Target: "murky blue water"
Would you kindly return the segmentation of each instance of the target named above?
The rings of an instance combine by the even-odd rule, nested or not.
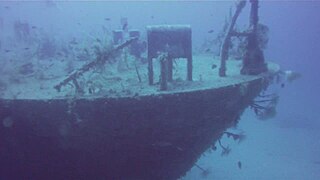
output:
[[[268,47],[264,51],[266,60],[270,60],[279,64],[283,70],[291,70],[301,73],[302,77],[291,83],[286,83],[284,89],[277,85],[271,88],[270,92],[275,92],[281,95],[277,110],[277,116],[267,121],[259,121],[251,110],[247,109],[241,117],[238,128],[246,134],[246,140],[239,144],[227,138],[222,138],[223,144],[229,144],[232,150],[229,156],[220,156],[219,148],[214,152],[205,152],[196,164],[210,171],[206,177],[202,177],[199,168],[193,167],[182,179],[295,179],[320,179],[320,114],[319,110],[320,74],[319,68],[320,46],[320,2],[314,1],[288,1],[284,2],[276,1],[263,1],[260,5],[260,22],[268,26],[270,30]],[[0,50],[3,58],[0,63],[3,64],[10,59],[14,59],[16,51],[28,51],[29,47],[22,43],[15,43],[18,38],[23,39],[24,35],[15,32],[14,23],[18,22],[29,25],[28,33],[32,39],[49,37],[59,44],[59,42],[79,43],[78,41],[95,38],[113,30],[125,28],[121,19],[127,18],[127,25],[129,29],[139,29],[142,33],[142,37],[146,38],[145,29],[146,25],[169,24],[190,24],[192,28],[193,51],[198,54],[203,44],[214,39],[222,29],[230,7],[234,7],[234,2],[217,1],[189,2],[182,1],[166,2],[137,1],[119,2],[60,2],[50,1],[28,2],[18,1],[14,2],[0,1]],[[249,8],[248,2],[237,23],[238,29],[243,30],[248,26]],[[10,121],[5,120],[5,125],[10,125]],[[215,54],[210,49],[207,53]]]

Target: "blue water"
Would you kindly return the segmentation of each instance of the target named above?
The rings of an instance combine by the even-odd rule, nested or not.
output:
[[[290,84],[287,84],[285,88],[277,90],[280,95],[280,101],[278,105],[278,112],[276,117],[266,122],[257,121],[252,112],[248,109],[242,116],[239,124],[239,128],[245,131],[248,139],[241,144],[235,144],[231,141],[230,143],[234,151],[227,157],[220,157],[219,154],[208,154],[200,159],[198,164],[212,169],[212,174],[207,178],[212,179],[319,179],[320,175],[320,152],[319,130],[320,126],[320,115],[318,104],[320,98],[319,94],[320,84],[318,78],[320,74],[319,68],[320,44],[320,21],[316,19],[320,16],[319,10],[320,6],[320,2],[316,1],[288,1],[284,2],[276,1],[270,2],[262,2],[260,7],[260,21],[269,26],[270,30],[270,39],[268,47],[265,51],[266,59],[279,63],[283,69],[290,69],[303,73],[302,78]],[[184,179],[197,179],[201,178],[199,169],[195,168]],[[238,161],[242,161],[242,167],[240,170],[237,166]]]
[[[266,59],[278,63],[283,70],[292,70],[302,74],[301,78],[291,83],[286,83],[284,88],[276,87],[272,89],[280,95],[276,118],[266,121],[259,121],[251,110],[247,109],[241,118],[238,128],[245,132],[247,139],[239,145],[228,139],[222,139],[224,143],[229,144],[232,150],[229,156],[221,157],[219,153],[204,153],[197,163],[202,167],[209,169],[210,173],[205,178],[212,179],[320,179],[320,114],[319,110],[320,74],[319,68],[320,46],[320,1],[263,1],[260,5],[260,22],[270,27],[268,48],[264,51]],[[213,39],[222,28],[225,18],[234,2],[228,1],[213,2],[209,1],[197,2],[173,1],[175,2],[146,1],[138,2],[134,1],[124,2],[57,2],[28,2],[18,1],[14,2],[0,1],[0,26],[1,52],[13,36],[12,23],[17,20],[28,23],[57,39],[65,39],[74,37],[81,38],[102,34],[102,26],[110,30],[121,28],[120,19],[127,16],[129,28],[144,30],[147,25],[162,24],[190,24],[192,28],[192,36],[194,51],[207,39]],[[248,2],[238,21],[238,27],[243,29],[248,26],[249,9]],[[201,171],[194,166],[183,179],[202,179]],[[239,160],[242,165],[241,169],[236,165]],[[213,33],[207,32],[214,29]]]

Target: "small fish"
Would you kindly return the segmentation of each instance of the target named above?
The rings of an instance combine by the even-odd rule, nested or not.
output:
[[[209,33],[213,33],[215,31],[212,29],[207,32]]]
[[[37,27],[35,26],[30,27],[33,29],[37,29]]]
[[[101,43],[101,40],[98,38],[96,38],[96,41],[100,43]]]
[[[210,52],[210,48],[208,48],[204,51],[207,53]]]
[[[77,25],[81,26],[81,24],[82,23],[78,22]]]
[[[152,14],[151,19],[154,19],[154,16]]]
[[[10,6],[4,6],[5,9],[10,9]]]
[[[239,162],[237,164],[239,169],[243,168],[242,167],[242,165],[241,161],[237,161]]]
[[[214,69],[218,66],[215,64],[214,64],[210,67],[213,69]]]
[[[151,145],[158,147],[160,147],[160,148],[172,146],[173,145],[169,142],[161,141],[163,142],[157,142]]]
[[[281,83],[281,88],[284,88],[285,87],[285,83]]]
[[[31,48],[27,47],[25,48],[23,49],[25,50],[29,50]]]
[[[184,150],[182,148],[177,146],[177,148],[176,146],[177,150],[182,151]]]
[[[286,81],[291,82],[294,80],[295,80],[301,77],[302,75],[300,73],[289,70],[285,71],[284,72],[284,76],[285,74]]]
[[[110,18],[106,18],[103,20],[109,21],[112,19]]]
[[[6,49],[4,50],[6,53],[11,52],[11,50]]]

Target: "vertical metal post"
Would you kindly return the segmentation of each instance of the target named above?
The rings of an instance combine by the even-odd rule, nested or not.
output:
[[[192,81],[192,68],[193,70],[192,63],[192,57],[193,56],[187,58],[187,79],[188,81]]]
[[[160,55],[160,63],[161,73],[160,86],[160,90],[162,91],[167,90],[167,86],[168,74],[168,62],[170,61],[166,55],[162,55],[161,57]]]
[[[170,82],[174,81],[173,80],[173,58],[169,56],[168,59],[168,63],[167,61],[168,66],[167,73],[169,75],[167,75],[169,83]]]
[[[148,56],[148,73],[149,85],[153,85],[153,73],[154,75],[153,70],[153,64],[152,59],[154,59],[150,56]]]

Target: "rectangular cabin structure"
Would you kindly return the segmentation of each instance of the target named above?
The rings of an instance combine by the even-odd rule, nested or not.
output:
[[[192,81],[192,48],[191,31],[191,27],[188,25],[157,25],[155,26],[147,26],[147,36],[148,50],[147,54],[148,62],[148,71],[149,85],[153,85],[153,64],[152,59],[158,57],[160,53],[168,53],[169,60],[168,61],[168,82],[172,81],[173,59],[178,58],[187,58],[187,80]]]

